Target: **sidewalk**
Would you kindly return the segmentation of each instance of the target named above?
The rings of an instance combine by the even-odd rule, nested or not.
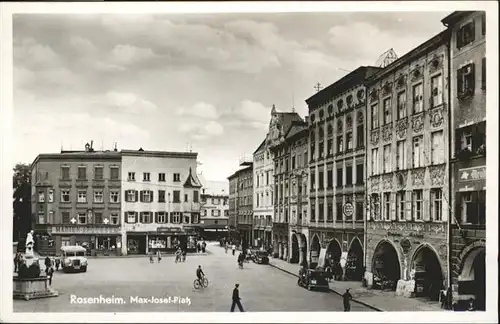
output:
[[[373,289],[368,289],[362,286],[362,282],[344,281],[330,281],[330,290],[335,293],[341,295],[344,293],[347,288],[350,288],[350,292],[353,297],[353,301],[378,311],[444,311],[438,302],[433,302],[418,298],[408,298],[400,296],[396,296],[394,292],[385,292]],[[269,264],[273,267],[295,276],[298,277],[299,265],[297,264],[291,264],[281,259],[271,258]]]

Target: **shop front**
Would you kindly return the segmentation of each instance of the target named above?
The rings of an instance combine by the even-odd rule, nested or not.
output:
[[[92,225],[82,226],[61,225],[61,226],[52,226],[51,237],[48,243],[54,246],[57,254],[62,246],[73,245],[79,245],[87,249],[87,254],[94,256],[110,256],[121,255],[121,236],[119,232],[119,227],[103,226]]]

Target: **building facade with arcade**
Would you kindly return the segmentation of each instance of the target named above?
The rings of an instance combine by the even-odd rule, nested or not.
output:
[[[87,144],[82,151],[62,151],[56,154],[41,154],[36,157],[31,166],[32,210],[33,228],[35,232],[35,249],[40,253],[46,255],[57,255],[62,245],[80,245],[86,247],[89,253],[93,255],[119,255],[121,251],[122,237],[120,229],[122,222],[120,217],[121,209],[121,154],[116,151],[95,151],[92,144]]]
[[[451,273],[454,301],[462,308],[468,307],[469,299],[474,299],[476,310],[486,310],[486,269],[485,264],[486,244],[486,80],[486,13],[478,11],[460,12],[450,14],[441,21],[450,30],[451,39],[449,48],[451,61],[450,79],[451,129],[450,147],[452,160],[452,193],[451,244]]]
[[[361,281],[363,275],[364,235],[365,207],[365,167],[366,99],[365,80],[379,69],[374,67],[360,67],[306,100],[309,110],[309,132],[308,136],[309,154],[309,216],[309,257],[311,266],[330,266],[338,278]]]
[[[448,282],[448,211],[450,207],[449,182],[449,133],[449,96],[447,90],[449,86],[448,53],[447,48],[449,33],[445,30],[404,55],[371,77],[367,83],[368,141],[367,145],[368,165],[367,198],[368,209],[366,231],[366,277],[369,287],[395,290],[397,294],[409,297],[424,297],[438,301],[441,290],[446,289]]]
[[[123,180],[121,189],[122,203],[122,225],[121,233],[124,240],[122,247],[122,254],[145,254],[159,250],[163,252],[172,251],[178,246],[189,251],[195,249],[197,240],[199,236],[200,216],[200,200],[201,184],[197,176],[197,153],[154,151],[146,151],[142,149],[136,150],[121,150],[122,161],[121,176]]]

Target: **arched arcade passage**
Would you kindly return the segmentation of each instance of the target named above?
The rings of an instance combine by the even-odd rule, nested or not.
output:
[[[358,238],[354,238],[351,243],[348,253],[346,265],[345,274],[346,280],[358,281],[362,281],[364,273],[363,262],[363,248]]]
[[[298,234],[292,234],[291,239],[291,254],[290,263],[299,263],[300,253],[299,241],[297,235]]]
[[[332,239],[328,244],[326,252],[326,260],[325,265],[329,267],[330,267],[333,272],[336,279],[338,279],[342,277],[343,273],[342,267],[340,263],[342,252],[340,244],[336,239]]]
[[[373,255],[372,268],[374,276],[374,281],[373,288],[396,290],[397,286],[397,282],[401,276],[401,270],[399,257],[396,249],[389,241],[381,241],[377,246]]]
[[[415,297],[426,297],[433,301],[438,301],[440,292],[444,287],[443,281],[444,279],[442,268],[437,254],[432,248],[426,245],[423,245],[414,252],[412,271],[414,271],[415,289]]]
[[[310,268],[315,268],[318,264],[321,247],[318,235],[314,235],[311,242],[310,253]]]
[[[486,279],[485,256],[485,247],[479,247],[471,250],[462,260],[462,269],[459,278],[459,292],[463,295],[473,296],[475,308],[477,310],[485,310],[486,306]]]

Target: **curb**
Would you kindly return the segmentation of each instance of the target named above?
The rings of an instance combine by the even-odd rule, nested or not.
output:
[[[122,255],[118,256],[114,255],[103,256],[105,255],[99,256],[86,256],[87,259],[110,259],[121,258],[125,259],[126,258],[149,258],[149,255],[141,254],[135,254],[131,255]],[[213,253],[207,250],[206,251],[205,253],[188,253],[187,256],[207,256]],[[172,253],[167,253],[169,254],[162,254],[162,258],[167,257],[173,257],[176,255]],[[43,259],[47,257],[47,256],[39,256],[38,259]],[[50,258],[56,258],[59,256],[48,256]],[[153,256],[156,257],[156,255]]]
[[[383,312],[384,310],[378,308],[372,305],[366,303],[357,299],[354,299],[353,297],[352,301],[362,305],[371,309],[379,312]],[[272,267],[282,271],[298,278],[298,275],[282,268],[271,263],[271,262],[268,264]],[[330,291],[340,296],[342,296],[342,294],[337,291],[333,289],[329,288],[329,292]]]

